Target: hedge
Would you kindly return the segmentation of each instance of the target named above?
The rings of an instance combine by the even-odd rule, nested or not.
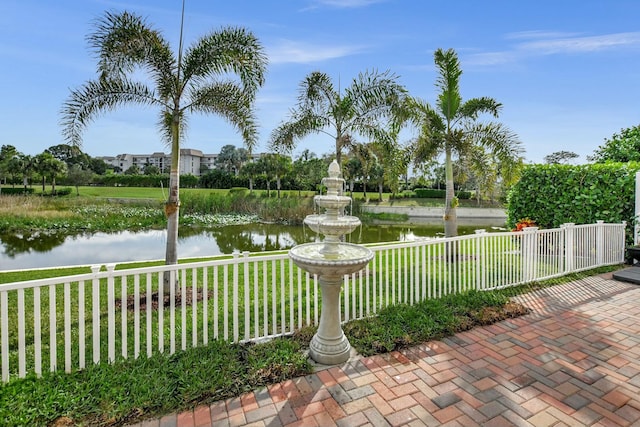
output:
[[[16,195],[31,194],[34,192],[34,188],[30,188],[18,187],[14,188],[8,187],[4,187],[0,189],[0,194],[5,195]]]
[[[531,165],[526,167],[519,182],[511,190],[508,196],[507,211],[507,225],[512,228],[519,219],[527,217],[533,219],[541,228],[555,228],[564,223],[586,224],[602,220],[609,223],[627,222],[627,240],[632,239],[635,203],[635,173],[640,170],[640,162],[577,165]]]
[[[417,198],[446,198],[446,190],[439,189],[423,188],[417,188],[413,190]],[[454,194],[460,199],[471,199],[471,193],[467,191],[458,191]]]
[[[168,188],[169,182],[169,174],[153,175],[135,175],[111,174],[109,175],[95,176],[93,182],[95,184],[107,186],[140,187],[161,187]],[[190,174],[180,175],[180,188],[194,188],[198,186],[198,177]]]

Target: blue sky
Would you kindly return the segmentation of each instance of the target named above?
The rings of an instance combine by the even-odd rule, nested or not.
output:
[[[640,2],[636,0],[496,0],[490,1],[366,0],[186,0],[185,45],[212,30],[229,25],[246,27],[257,35],[270,59],[266,83],[257,96],[256,108],[261,131],[257,152],[266,150],[269,134],[286,116],[295,103],[299,83],[310,71],[323,71],[346,87],[358,73],[368,70],[392,70],[412,94],[434,104],[436,92],[433,53],[436,48],[456,49],[462,65],[461,92],[464,99],[489,95],[504,104],[500,120],[518,134],[524,145],[526,162],[541,163],[545,155],[564,149],[579,154],[579,164],[616,131],[640,124]],[[53,145],[64,143],[59,124],[60,108],[72,89],[95,77],[95,62],[84,38],[92,31],[92,23],[105,11],[129,10],[146,17],[177,48],[182,0],[126,1],[92,0],[3,0],[0,4],[0,104],[3,129],[0,145],[11,144],[26,154],[36,154]],[[82,149],[92,156],[169,151],[160,138],[156,125],[158,111],[132,106],[100,116],[85,131]],[[191,116],[185,147],[199,149],[207,153],[218,153],[224,144],[242,145],[242,140],[231,125],[214,116]],[[307,147],[319,155],[332,152],[333,141],[327,136],[310,136],[299,144],[295,154]],[[405,141],[414,135],[408,130],[402,134]]]

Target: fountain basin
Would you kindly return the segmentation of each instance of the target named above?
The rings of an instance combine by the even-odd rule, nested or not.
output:
[[[374,253],[369,249],[359,245],[348,243],[339,242],[335,243],[309,243],[296,246],[289,251],[289,256],[296,265],[311,274],[315,274],[321,276],[341,276],[359,271],[373,259]],[[327,246],[331,249],[327,252]]]

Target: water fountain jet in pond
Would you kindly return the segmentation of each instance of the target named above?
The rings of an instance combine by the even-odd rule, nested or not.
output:
[[[372,251],[366,247],[341,241],[341,237],[351,232],[362,223],[357,217],[344,215],[344,208],[351,203],[351,198],[341,194],[344,181],[340,176],[340,168],[335,159],[328,168],[328,176],[321,181],[327,188],[327,194],[315,196],[314,200],[317,206],[325,209],[325,214],[308,215],[303,222],[314,231],[325,236],[322,242],[307,243],[293,247],[288,254],[296,265],[311,274],[317,275],[321,286],[322,296],[322,306],[319,327],[310,344],[310,357],[318,363],[330,365],[342,363],[349,359],[351,346],[341,327],[339,299],[343,277],[361,270],[373,257]]]

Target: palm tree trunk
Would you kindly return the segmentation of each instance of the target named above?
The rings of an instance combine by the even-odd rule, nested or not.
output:
[[[165,213],[167,217],[167,236],[166,247],[165,264],[169,265],[173,264],[177,264],[178,258],[177,250],[178,234],[179,202],[179,164],[180,156],[179,133],[179,119],[176,113],[172,125],[172,157],[169,184],[169,194],[168,199],[165,205]],[[168,280],[165,280],[165,290],[168,285]]]
[[[281,197],[281,192],[280,194],[281,188],[281,180],[279,176],[276,177],[277,189],[277,198],[280,199]]]
[[[445,207],[444,217],[445,237],[452,237],[457,236],[457,209],[456,211],[457,204],[454,200],[455,195],[454,191],[453,170],[451,150],[447,148],[445,158],[445,182],[446,186]]]

